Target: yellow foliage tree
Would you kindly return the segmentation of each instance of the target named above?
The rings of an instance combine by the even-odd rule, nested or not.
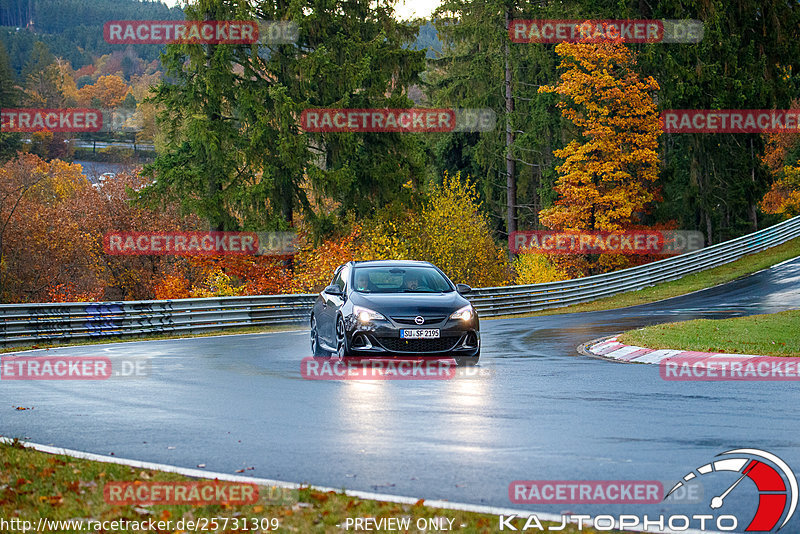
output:
[[[410,210],[403,214],[382,220],[380,216],[376,218],[377,222],[365,231],[365,239],[362,257],[380,259],[411,259],[429,261],[443,270],[451,279],[478,287],[508,284],[509,271],[508,261],[504,250],[495,243],[491,235],[487,218],[480,210],[480,203],[474,184],[461,178],[460,172],[452,176],[445,172],[443,184],[431,186],[418,213]]]
[[[522,253],[515,258],[513,264],[513,268],[516,275],[515,279],[515,283],[520,285],[552,282],[569,279],[570,277],[567,273],[563,271],[551,260],[545,254],[531,253]]]
[[[221,268],[216,267],[212,269],[201,283],[193,287],[190,291],[190,297],[195,298],[223,297],[230,296],[240,296],[243,292],[243,288],[235,286],[230,276],[224,272]]]

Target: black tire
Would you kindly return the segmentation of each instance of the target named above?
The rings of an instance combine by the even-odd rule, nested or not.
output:
[[[318,358],[330,358],[330,353],[322,349],[319,344],[319,338],[317,330],[316,318],[312,314],[311,321],[310,340],[311,344],[311,348],[313,357]]]
[[[344,322],[343,318],[340,315],[337,319],[336,328],[337,355],[341,360],[349,356],[349,349]]]

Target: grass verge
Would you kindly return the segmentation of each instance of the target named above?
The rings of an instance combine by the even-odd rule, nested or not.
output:
[[[75,520],[83,523],[83,528],[73,524],[71,528],[63,523],[50,532],[96,532],[97,522],[109,521],[102,532],[190,532],[194,529],[180,528],[178,521],[194,521],[196,525],[207,524],[206,531],[223,532],[262,532],[266,531],[342,533],[346,518],[410,518],[412,526],[421,518],[437,518],[445,526],[452,524],[453,530],[464,533],[494,533],[499,527],[498,516],[427,507],[421,499],[415,504],[402,504],[359,499],[335,492],[322,492],[307,488],[296,490],[260,487],[256,503],[244,505],[215,504],[202,506],[186,505],[109,505],[104,498],[104,484],[113,481],[137,481],[138,487],[153,482],[198,480],[176,474],[48,454],[23,447],[20,443],[0,443],[0,517],[7,521],[14,519],[31,521],[35,530],[40,518],[57,521]],[[560,532],[572,533],[579,532],[575,525],[570,525]],[[513,521],[518,530],[525,524],[520,518]],[[128,524],[118,523],[119,528],[114,528],[110,521],[125,520]],[[218,528],[210,528],[212,518],[216,520]],[[598,532],[584,527],[580,532]],[[156,526],[150,529],[150,520]],[[417,532],[413,526],[408,532]]]
[[[505,316],[496,318],[526,317],[607,310],[645,304],[678,296],[719,285],[749,275],[787,260],[800,256],[800,238],[796,238],[783,244],[742,258],[728,264],[705,271],[685,276],[680,279],[635,291],[620,294],[590,302],[518,315]]]
[[[800,309],[770,314],[756,315],[718,320],[704,319],[657,325],[627,332],[618,337],[621,343],[657,349],[669,349],[771,356],[800,357]]]

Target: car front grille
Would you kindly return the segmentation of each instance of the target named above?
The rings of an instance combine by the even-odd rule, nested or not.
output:
[[[412,325],[419,326],[415,321],[416,316],[400,316],[391,318],[395,323],[401,324]],[[445,320],[446,316],[423,316],[425,325],[429,324],[433,324],[440,323]]]
[[[396,337],[378,337],[377,340],[386,350],[394,352],[421,353],[451,351],[460,339],[460,336],[448,336],[434,339],[403,339]]]

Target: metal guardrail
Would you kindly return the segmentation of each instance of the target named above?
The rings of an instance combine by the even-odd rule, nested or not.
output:
[[[741,237],[688,253],[639,266],[603,274],[564,281],[529,285],[497,287],[475,289],[469,297],[481,316],[495,316],[525,313],[590,301],[628,291],[637,290],[663,282],[677,279],[689,274],[716,267],[736,260],[746,255],[764,250],[800,236],[800,215],[778,224]]]
[[[165,332],[194,333],[238,327],[300,323],[308,320],[316,294],[296,294],[235,297],[91,303],[40,303],[0,305],[0,346],[15,346],[50,340],[67,341],[85,339],[99,339],[111,336],[133,336]],[[476,288],[468,296],[482,317],[518,314],[586,302],[627,291],[640,289],[734,261],[748,254],[761,251],[800,236],[800,215],[766,229],[696,251],[639,266],[604,274],[564,281],[529,285]]]

